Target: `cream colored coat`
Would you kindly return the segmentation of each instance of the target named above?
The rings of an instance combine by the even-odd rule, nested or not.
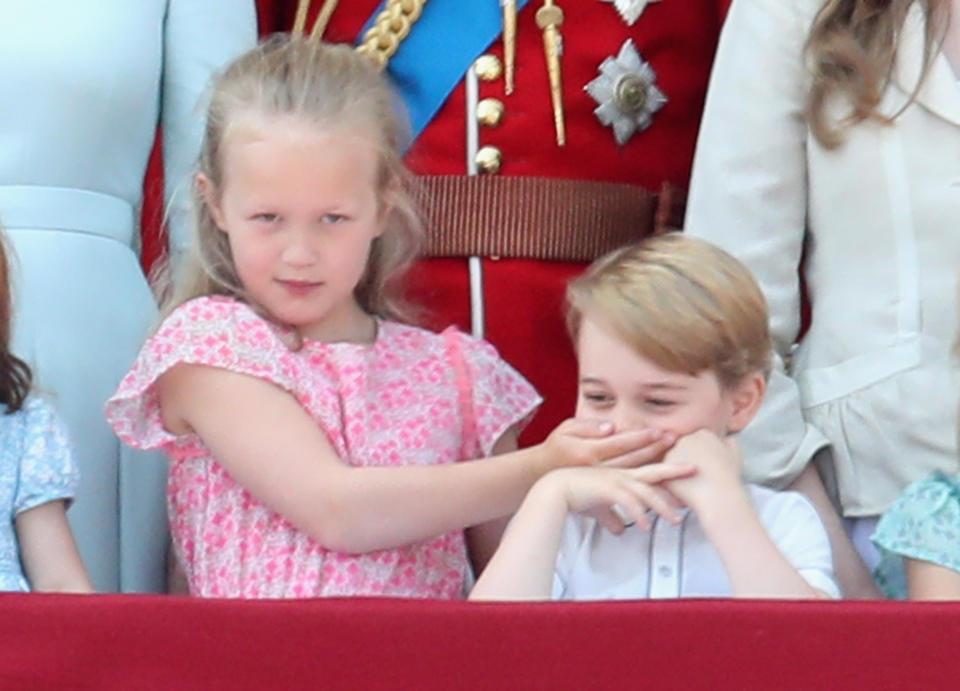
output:
[[[804,41],[822,0],[738,0],[733,4],[719,45],[696,156],[686,224],[688,232],[716,242],[743,260],[755,273],[769,301],[777,359],[764,409],[743,435],[748,479],[780,487],[792,481],[818,449],[830,444],[844,514],[865,517],[881,513],[905,486],[937,469],[958,473],[956,441],[958,370],[949,350],[957,331],[957,284],[960,260],[960,86],[944,56],[938,56],[916,99],[890,126],[867,122],[852,128],[843,147],[829,152],[818,144],[801,115],[810,83],[803,56]],[[919,78],[923,61],[923,12],[914,5],[901,32],[894,77],[883,97],[882,112],[893,114],[907,101]],[[814,312],[811,326],[793,355],[791,373],[784,373],[783,356],[789,353],[801,327],[798,267],[806,244],[804,273]]]

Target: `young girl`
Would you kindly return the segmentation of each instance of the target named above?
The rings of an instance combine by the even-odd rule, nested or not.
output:
[[[755,281],[741,263],[708,243],[673,233],[646,240],[603,257],[569,288],[569,322],[576,349],[580,376],[577,415],[610,422],[618,429],[656,428],[679,438],[662,462],[634,469],[570,468],[551,472],[534,485],[513,519],[503,541],[470,595],[472,599],[617,599],[718,596],[798,598],[840,594],[833,579],[828,537],[813,507],[800,495],[742,483],[739,451],[732,437],[749,423],[763,399],[771,352],[765,302]]]
[[[4,407],[0,420],[0,504],[7,517],[0,528],[0,591],[30,591],[92,592],[92,586],[80,557],[66,517],[66,509],[75,492],[78,476],[63,427],[50,407],[38,397],[29,395],[31,376],[28,366],[9,351],[11,308],[8,267],[4,241],[0,237],[0,402]]]
[[[179,298],[107,406],[107,417],[123,440],[138,447],[162,447],[172,459],[168,491],[172,536],[192,594],[207,596],[282,597],[365,594],[452,597],[461,595],[467,570],[466,526],[475,566],[482,565],[500,536],[500,518],[514,510],[531,484],[553,466],[614,460],[630,465],[663,453],[671,438],[646,432],[612,436],[598,424],[572,421],[562,425],[540,446],[466,464],[454,461],[512,450],[517,431],[539,403],[535,391],[485,344],[451,330],[438,335],[399,323],[395,286],[399,273],[413,255],[420,228],[406,193],[398,148],[400,126],[389,88],[373,64],[349,48],[300,39],[276,38],[237,60],[215,84],[196,183],[200,258],[185,295]]]

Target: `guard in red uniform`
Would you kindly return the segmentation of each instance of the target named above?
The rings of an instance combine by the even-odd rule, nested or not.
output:
[[[377,0],[315,1],[301,19],[308,31],[320,13],[324,40],[363,43],[381,58],[407,101],[416,132],[406,164],[423,179],[424,203],[430,232],[429,255],[412,273],[413,296],[428,307],[433,327],[453,323],[487,339],[544,394],[545,404],[521,441],[537,442],[574,409],[577,369],[563,320],[565,282],[601,253],[657,230],[679,226],[711,63],[728,0],[394,0],[383,4]],[[259,0],[261,30],[290,30],[298,6],[295,0]]]

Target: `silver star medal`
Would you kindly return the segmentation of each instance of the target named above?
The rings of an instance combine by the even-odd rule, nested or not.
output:
[[[652,123],[652,115],[667,102],[667,98],[655,84],[656,76],[651,66],[640,55],[630,38],[622,46],[616,58],[608,57],[598,67],[600,74],[583,88],[599,105],[593,112],[603,125],[612,127],[617,143],[622,146],[637,132],[646,129]]]
[[[643,12],[647,5],[653,2],[659,2],[659,0],[603,0],[604,2],[613,3],[624,21],[630,26],[634,24]]]

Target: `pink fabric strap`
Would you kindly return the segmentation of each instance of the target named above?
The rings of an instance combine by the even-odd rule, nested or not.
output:
[[[463,353],[462,343],[458,333],[455,329],[450,328],[443,332],[447,345],[450,360],[454,370],[458,395],[463,428],[460,453],[460,460],[467,460],[478,457],[482,452],[480,448],[476,427],[476,421],[472,397],[472,382]]]

